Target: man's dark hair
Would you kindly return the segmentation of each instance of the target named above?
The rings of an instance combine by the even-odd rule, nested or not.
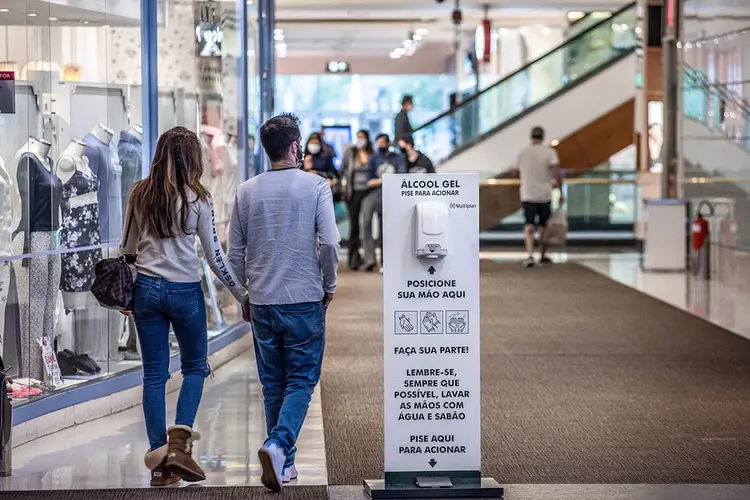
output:
[[[390,139],[389,135],[385,133],[380,133],[382,134],[377,135],[376,139],[376,143],[379,139],[383,138],[388,142],[390,143]]]
[[[539,126],[537,126],[532,128],[531,133],[531,139],[538,140],[543,140],[545,136],[545,132],[543,128]]]
[[[402,107],[408,104],[413,104],[413,96],[408,94],[407,94],[403,96],[402,99],[401,103]]]
[[[415,145],[414,140],[412,136],[406,136],[400,139],[408,145],[414,147]]]
[[[260,128],[260,137],[261,143],[267,155],[272,162],[277,162],[283,159],[288,152],[292,143],[298,141],[301,137],[299,126],[300,122],[296,115],[289,113],[283,113],[267,120]]]

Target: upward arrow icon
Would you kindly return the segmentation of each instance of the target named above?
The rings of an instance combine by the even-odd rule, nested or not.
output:
[[[427,271],[428,271],[429,274],[434,275],[435,271],[436,273],[436,268],[435,270],[434,266],[430,266]]]

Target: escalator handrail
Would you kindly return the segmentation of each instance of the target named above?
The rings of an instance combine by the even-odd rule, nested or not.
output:
[[[742,110],[746,116],[750,115],[750,103],[740,95],[721,84],[712,83],[703,75],[692,75],[695,80],[699,85],[701,89],[707,93],[715,93],[738,105]],[[697,69],[686,63],[682,63],[683,70],[687,69],[690,70],[697,71]]]
[[[552,55],[559,52],[561,48],[573,43],[586,36],[596,29],[612,21],[613,18],[631,9],[635,8],[637,2],[631,2],[612,13],[612,15],[603,19],[575,36],[566,40],[561,44],[511,73],[503,77],[488,87],[474,94],[470,97],[461,101],[458,105],[445,111],[436,117],[430,120],[424,124],[414,129],[414,133],[426,128],[445,117],[450,115],[463,106],[477,99],[482,95],[500,85],[504,82],[527,70],[532,66]]]

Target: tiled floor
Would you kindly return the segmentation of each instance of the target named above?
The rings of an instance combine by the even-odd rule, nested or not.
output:
[[[32,489],[37,490],[148,487],[149,475],[143,464],[143,455],[147,448],[142,408],[137,407],[114,415],[77,426],[31,442],[13,450],[13,476],[0,481],[0,489]],[[215,377],[208,380],[195,427],[201,432],[202,439],[196,443],[194,453],[206,471],[208,477],[203,486],[259,486],[260,471],[256,452],[265,436],[261,393],[252,352],[248,351],[216,371]],[[300,474],[298,484],[311,485],[327,484],[320,398],[315,394],[299,442],[296,464]],[[177,393],[168,396],[168,419],[173,419]]]
[[[645,272],[641,270],[639,253],[555,253],[550,256],[557,262],[574,261],[612,279],[686,311],[742,336],[750,339],[750,280],[738,278],[750,270],[750,254],[736,254],[730,259],[725,259],[724,263],[731,262],[724,272],[709,281],[694,277],[689,273],[671,273]],[[482,252],[479,258],[508,261],[518,260],[519,264],[526,254],[518,252]]]

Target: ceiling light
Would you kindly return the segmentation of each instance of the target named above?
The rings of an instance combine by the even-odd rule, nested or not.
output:
[[[402,56],[394,51],[390,53],[390,58],[395,59],[397,59],[401,57]]]
[[[417,33],[415,33],[412,37],[414,41],[419,41],[423,39],[423,36]]]
[[[277,28],[274,30],[274,34],[283,34],[284,30],[281,28]]]
[[[428,34],[428,29],[422,28],[416,30],[416,34],[423,36]]]
[[[555,139],[553,140],[552,140],[550,144],[551,144],[552,147],[556,147],[559,143],[559,140]]]
[[[29,17],[37,17],[37,14],[35,13],[30,13],[26,15]]]
[[[86,21],[82,21],[82,23],[87,25],[88,23],[89,25],[89,21],[85,20]]]
[[[6,13],[11,11],[7,8],[4,8],[0,9],[1,14],[2,13]]]
[[[282,33],[278,33],[274,34],[274,40],[279,41],[283,41],[285,38],[283,32]]]
[[[283,51],[287,49],[287,44],[285,43],[279,43],[275,44],[275,49],[281,51]]]
[[[49,20],[55,22],[53,21],[58,21],[58,18],[56,17],[50,17]]]

